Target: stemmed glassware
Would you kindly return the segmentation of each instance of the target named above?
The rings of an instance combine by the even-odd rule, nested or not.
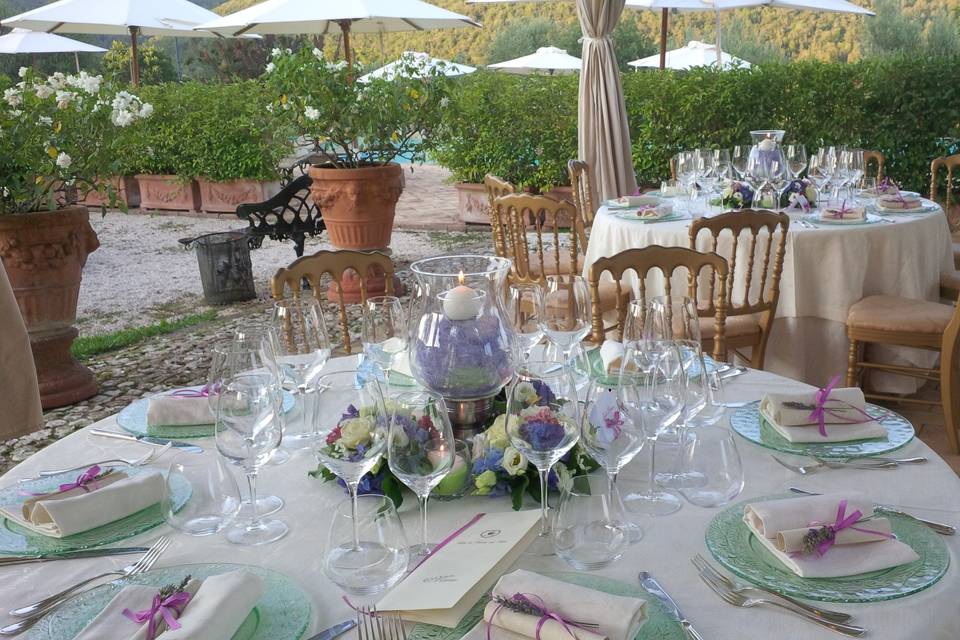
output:
[[[786,158],[786,166],[791,180],[797,180],[807,167],[808,160],[805,145],[801,144],[791,144],[786,147],[785,159]]]
[[[302,414],[299,424],[303,425],[303,431],[292,433],[288,424],[285,432],[283,444],[290,448],[310,448],[312,435],[310,410],[312,403],[308,392],[331,355],[331,348],[326,329],[322,308],[318,300],[312,296],[281,300],[275,303],[272,315],[272,323],[276,337],[277,362],[284,387],[289,389],[298,399]]]
[[[689,195],[697,177],[697,159],[695,151],[681,151],[675,157],[675,166],[677,178],[681,183],[684,189],[685,193]]]
[[[703,192],[703,194],[708,200],[715,188],[718,180],[717,176],[713,150],[709,149],[701,149],[697,151],[697,181]]]
[[[427,556],[435,546],[427,543],[427,526],[426,513],[427,503],[431,490],[438,485],[454,466],[455,442],[445,403],[441,396],[424,391],[401,394],[392,401],[394,405],[387,442],[388,464],[394,475],[417,495],[420,507],[421,543],[410,549],[411,555],[418,557]]]
[[[507,310],[508,318],[512,322],[517,339],[518,361],[529,359],[531,350],[543,340],[544,333],[541,323],[541,316],[543,292],[538,285],[510,285],[507,303]]]
[[[507,393],[506,429],[511,445],[538,469],[541,488],[541,519],[539,536],[528,549],[528,553],[539,555],[553,555],[548,514],[548,481],[551,468],[576,444],[580,435],[579,404],[576,390],[568,368],[560,361],[529,361],[519,367]]]
[[[390,371],[397,363],[397,359],[407,351],[409,336],[406,311],[403,307],[400,299],[394,296],[375,296],[367,299],[363,306],[361,337],[365,356],[378,368],[376,376],[388,384]]]
[[[590,332],[591,306],[587,284],[583,277],[578,275],[551,275],[546,277],[546,285],[541,299],[540,314],[540,327],[549,340],[561,350],[565,367],[569,365],[575,348]]]
[[[810,156],[809,160],[807,176],[812,180],[817,190],[818,205],[823,199],[822,192],[830,181],[832,169],[829,165],[828,158],[820,151],[815,154]]]
[[[282,433],[278,412],[279,406],[278,396],[283,393],[274,372],[240,374],[226,379],[220,389],[218,400],[216,443],[219,453],[230,462],[243,468],[248,484],[252,508],[252,517],[246,523],[238,522],[228,529],[226,536],[229,542],[247,545],[259,545],[274,541],[284,536],[289,530],[286,524],[276,519],[264,519],[257,511],[256,479],[259,468],[265,464],[280,444]]]
[[[738,178],[742,180],[748,180],[748,163],[751,147],[748,145],[739,145],[733,147],[731,160],[732,166]]]

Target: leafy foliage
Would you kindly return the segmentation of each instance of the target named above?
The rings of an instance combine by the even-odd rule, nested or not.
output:
[[[142,84],[154,84],[174,80],[176,75],[171,59],[161,48],[154,44],[140,43],[138,47],[138,56],[140,67],[140,79]],[[111,44],[109,50],[103,54],[102,67],[105,74],[115,81],[130,82],[131,45],[115,40]]]

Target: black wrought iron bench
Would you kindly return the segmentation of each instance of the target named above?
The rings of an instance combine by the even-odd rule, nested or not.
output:
[[[248,235],[248,243],[251,249],[260,247],[265,236],[280,241],[287,239],[293,239],[297,258],[304,254],[304,244],[307,236],[316,236],[322,233],[325,229],[322,213],[310,197],[309,189],[312,179],[305,173],[294,178],[292,169],[287,182],[277,194],[264,202],[240,204],[236,210],[236,216],[249,222]]]

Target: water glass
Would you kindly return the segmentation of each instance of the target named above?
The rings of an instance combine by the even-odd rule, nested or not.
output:
[[[727,504],[740,494],[744,486],[744,475],[741,461],[734,437],[729,430],[717,427],[703,427],[685,432],[681,450],[680,463],[686,475],[697,479],[692,485],[680,488],[680,492],[686,500],[695,505],[708,508],[721,506]]]
[[[365,495],[340,502],[333,512],[323,554],[323,571],[328,578],[350,594],[365,596],[382,592],[395,584],[405,575],[409,562],[408,546],[405,532],[393,502],[387,496]]]
[[[650,299],[646,310],[647,322],[651,325],[646,331],[647,337],[659,340],[688,340],[699,344],[701,340],[701,331],[700,320],[695,302],[686,297],[676,296],[658,296]]]
[[[562,492],[552,535],[555,553],[576,569],[581,571],[596,570],[607,566],[622,556],[629,542],[626,520],[619,501],[608,493],[591,493],[586,476],[575,479],[571,488]]]
[[[738,178],[742,180],[748,178],[747,168],[751,147],[748,145],[739,145],[733,147],[731,158],[731,164]]]
[[[569,359],[571,349],[590,333],[591,306],[588,286],[583,277],[578,275],[552,275],[547,277],[542,299],[540,317],[541,328],[547,337],[564,350],[565,360]]]
[[[873,176],[869,176],[862,179],[857,196],[859,199],[864,200],[873,201],[879,196],[877,178]]]
[[[165,481],[161,507],[166,522],[175,529],[188,535],[203,536],[217,533],[231,523],[240,509],[240,491],[234,476],[219,458],[210,458],[188,453],[179,453],[170,463]],[[190,494],[186,502],[178,509],[174,498],[188,486]]]
[[[678,197],[682,195],[684,191],[683,185],[677,179],[661,180],[660,191],[660,197],[665,198],[669,198]]]
[[[361,337],[365,358],[369,359],[380,370],[376,373],[384,380],[397,362],[397,358],[407,350],[408,340],[407,314],[399,298],[394,296],[377,296],[366,299],[363,306]]]
[[[544,332],[541,326],[542,291],[538,285],[510,285],[507,303],[507,309],[508,317],[514,328],[517,339],[518,361],[529,359],[531,350],[543,340]]]
[[[708,369],[702,356],[699,363],[700,373],[697,379],[693,381],[693,385],[700,388],[705,400],[702,408],[686,422],[686,427],[695,428],[713,426],[722,419],[727,409],[722,404],[723,383],[719,372],[716,368]]]

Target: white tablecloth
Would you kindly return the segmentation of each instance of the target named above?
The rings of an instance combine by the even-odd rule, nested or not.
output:
[[[166,524],[123,543],[148,544],[160,534],[173,534],[173,544],[160,560],[159,566],[201,562],[235,562],[259,565],[288,574],[309,594],[314,608],[310,635],[352,615],[341,599],[341,592],[321,571],[321,551],[332,506],[345,497],[335,484],[324,484],[305,475],[315,465],[311,456],[299,452],[287,464],[264,468],[260,483],[262,490],[284,496],[287,505],[276,515],[291,525],[290,535],[274,544],[250,548],[231,545],[221,535],[193,538],[173,532]],[[711,640],[767,639],[786,640],[834,639],[838,636],[784,612],[756,609],[737,609],[723,603],[701,583],[689,560],[696,552],[709,556],[704,544],[705,526],[718,511],[685,504],[679,512],[666,517],[644,519],[645,538],[630,547],[623,558],[598,574],[636,584],[638,571],[647,570],[658,578],[705,637]],[[867,490],[876,500],[899,505],[932,519],[960,526],[960,479],[919,439],[897,452],[905,456],[929,456],[930,463],[886,471],[829,471],[803,478],[772,462],[768,451],[737,437],[746,472],[746,488],[738,500],[785,491],[791,485],[815,491],[853,489]],[[926,640],[955,640],[960,637],[960,585],[956,566],[960,537],[944,538],[951,551],[951,566],[946,576],[933,587],[911,597],[870,605],[829,605],[855,615],[855,622],[870,629],[870,637],[887,640],[918,638]],[[43,597],[80,578],[129,563],[130,557],[64,561],[0,569],[0,610],[5,611],[17,605]],[[137,456],[145,446],[89,436],[86,428],[46,448],[0,478],[3,487],[40,470],[102,459],[114,455]],[[429,524],[432,539],[439,540],[478,512],[506,511],[510,500],[475,497],[452,503],[430,503]],[[758,399],[764,391],[793,391],[803,386],[766,372],[752,372],[727,383],[724,401]],[[534,570],[572,570],[559,558],[522,557],[517,566]],[[626,486],[645,475],[643,451],[620,477]],[[416,500],[409,496],[401,510],[410,535],[417,532]],[[204,456],[216,455],[212,439],[196,441],[206,448]],[[117,429],[112,416],[93,426]],[[338,359],[329,366],[343,367],[346,359]],[[2,625],[10,620],[0,613]]]
[[[823,225],[809,230],[792,221],[788,236],[777,313],[766,354],[765,369],[821,387],[835,375],[846,373],[848,346],[845,323],[850,306],[866,296],[882,294],[934,301],[939,300],[939,273],[953,269],[952,247],[946,218],[940,210],[931,214],[884,216],[895,224],[882,223],[849,226]],[[596,259],[626,250],[656,244],[667,246],[689,246],[690,219],[658,223],[643,223],[615,217],[603,206],[594,221],[586,254],[584,276]],[[878,347],[871,347],[871,359],[932,367],[937,356],[925,350]],[[893,393],[912,393],[917,389],[913,379],[878,374],[872,379],[876,388]],[[664,290],[659,270],[647,278],[648,296],[657,295]],[[748,252],[745,234],[738,252],[738,270],[742,270]],[[684,272],[673,279],[673,291],[686,291],[686,276]],[[700,232],[697,249],[706,251],[710,245],[710,233]],[[730,255],[729,233],[723,235],[719,250],[722,255]],[[734,297],[742,296],[742,281],[736,279]],[[758,257],[756,269],[763,263]],[[632,271],[625,280],[633,280]]]

